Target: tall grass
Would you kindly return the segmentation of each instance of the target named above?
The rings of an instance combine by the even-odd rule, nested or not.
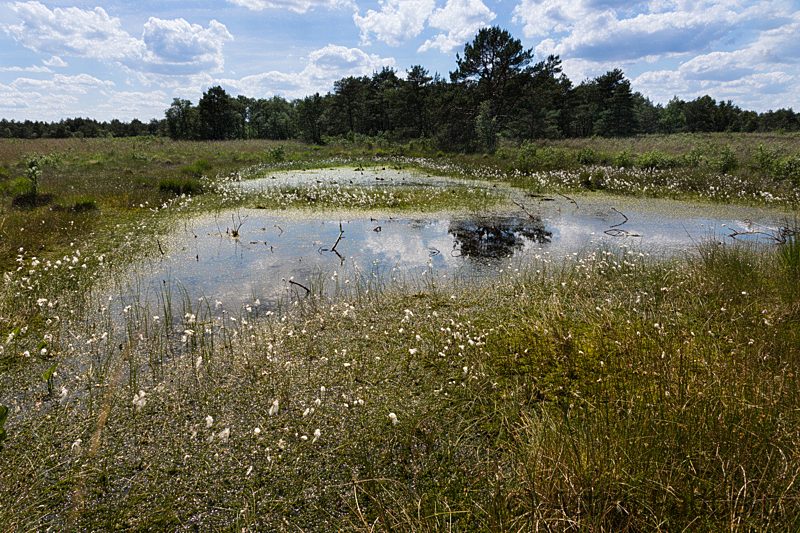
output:
[[[94,333],[65,349],[53,385],[55,398],[42,400],[43,382],[12,399],[5,446],[0,458],[0,523],[7,528],[219,528],[331,530],[561,530],[630,531],[653,530],[795,530],[800,523],[798,427],[800,318],[796,298],[786,298],[785,264],[780,251],[708,245],[686,258],[659,263],[630,252],[593,251],[564,264],[541,262],[487,285],[433,285],[339,294],[334,301],[295,295],[276,316],[253,303],[239,310],[219,308],[212,301],[191,302],[178,292],[163,292],[156,308],[139,301],[112,321],[108,310],[96,309]],[[94,361],[90,370],[68,361]],[[185,317],[170,325],[165,315]]]

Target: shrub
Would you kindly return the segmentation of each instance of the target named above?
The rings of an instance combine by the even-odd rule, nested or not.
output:
[[[268,162],[272,162],[277,163],[285,161],[286,157],[286,152],[284,146],[278,146],[274,148],[267,151],[266,158]]]
[[[658,170],[674,168],[680,165],[680,161],[675,157],[665,153],[657,151],[649,151],[639,155],[636,160],[636,166],[640,168],[654,170]]]
[[[578,152],[577,157],[577,162],[583,165],[593,165],[598,163],[598,155],[593,149],[589,148],[583,148]]]
[[[70,210],[77,212],[85,212],[95,210],[97,209],[97,203],[95,199],[91,197],[78,197],[73,203]]]
[[[632,154],[628,150],[624,150],[616,155],[613,160],[613,165],[619,168],[628,168],[632,167],[634,162]]]
[[[563,149],[548,146],[542,147],[538,147],[534,144],[530,143],[523,143],[519,150],[517,158],[517,165],[519,169],[524,172],[531,172],[539,170],[554,170],[563,169],[569,166],[570,158],[567,152]]]
[[[765,147],[763,143],[760,143],[753,157],[751,165],[763,175],[767,175],[773,172],[773,169],[777,155],[775,150]]]
[[[183,194],[192,195],[202,194],[203,190],[202,182],[195,178],[164,178],[159,183],[159,189],[163,192],[167,192],[179,195]]]
[[[713,163],[714,169],[724,174],[732,172],[738,168],[738,160],[735,153],[730,147],[726,145],[715,159]]]
[[[787,157],[773,162],[774,171],[777,176],[784,179],[791,179],[795,184],[800,185],[800,154],[796,155]]]
[[[200,159],[190,165],[185,166],[181,168],[181,173],[198,178],[206,174],[211,167],[210,163],[205,159]]]
[[[8,195],[15,197],[33,194],[33,184],[27,177],[17,177],[4,184],[3,188],[3,192]]]

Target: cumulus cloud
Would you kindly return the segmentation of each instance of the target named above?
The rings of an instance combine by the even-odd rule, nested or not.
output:
[[[732,50],[724,51],[713,51],[695,56],[683,62],[673,70],[661,70],[643,73],[633,80],[634,87],[651,95],[658,101],[665,101],[676,93],[689,98],[707,94],[722,100],[731,99],[740,105],[756,109],[765,109],[773,107],[797,106],[800,102],[794,89],[800,76],[798,70],[800,47],[796,36],[800,30],[800,12],[786,24],[760,32],[752,41]]]
[[[225,86],[237,92],[251,96],[262,97],[277,94],[290,98],[301,97],[317,92],[323,93],[331,90],[335,81],[344,77],[369,75],[386,67],[392,67],[396,64],[394,58],[384,58],[374,54],[369,54],[359,49],[330,44],[310,53],[305,67],[300,72],[289,72],[271,71],[241,78],[237,80],[232,79],[218,80]]]
[[[6,85],[0,84],[0,115],[9,118],[40,120],[56,120],[69,116],[97,116],[95,97],[99,94],[104,96],[114,89],[115,83],[86,74],[72,75],[55,74],[48,78],[41,79],[21,77]]]
[[[20,22],[5,27],[6,32],[24,46],[34,51],[55,54],[64,54],[101,59],[119,59],[135,52],[138,46],[137,41],[122,29],[120,19],[109,16],[103,8],[98,7],[92,10],[85,10],[75,7],[50,9],[38,1],[11,3],[11,9],[17,16]]]
[[[728,40],[747,30],[763,27],[773,27],[775,22],[792,15],[782,0],[767,0],[754,4],[737,2],[730,0],[709,0],[696,2],[660,1],[645,3],[630,3],[590,0],[570,0],[563,2],[552,0],[522,0],[514,10],[513,21],[523,26],[523,32],[526,37],[544,39],[539,46],[544,46],[554,39],[557,44],[552,51],[565,57],[577,57],[598,61],[639,59],[647,57],[703,51],[724,38]]]
[[[282,10],[286,10],[298,13],[304,13],[313,9],[335,9],[345,7],[351,7],[354,3],[350,0],[228,0],[229,3],[243,7],[255,11],[261,11],[269,9]]]
[[[791,91],[791,80],[797,80],[800,54],[800,14],[796,2],[781,0],[758,0],[750,3],[733,0],[655,0],[647,2],[625,2],[613,0],[520,0],[513,13],[513,21],[522,26],[523,34],[533,42],[537,57],[555,54],[562,56],[565,71],[574,81],[596,76],[616,66],[637,73],[632,85],[656,101],[665,102],[675,95],[688,98],[709,94],[716,99],[732,98],[742,106],[757,109],[769,108],[783,98],[782,105],[797,105],[797,95]]]
[[[4,29],[13,38],[28,49],[55,55],[48,61],[63,62],[59,55],[67,55],[116,62],[136,71],[181,75],[208,70],[217,71],[222,69],[224,61],[222,50],[225,43],[233,38],[224,25],[212,19],[207,28],[179,19],[167,20],[151,17],[144,26],[142,38],[135,38],[123,29],[119,18],[112,17],[102,8],[98,7],[92,10],[84,10],[76,7],[51,9],[36,1],[12,3],[11,8],[19,19],[17,23],[6,25]]]
[[[31,66],[25,67],[16,66],[8,67],[0,67],[0,72],[6,72],[29,73],[50,73],[53,71],[46,67],[35,65]]]
[[[142,41],[144,45],[141,61],[147,70],[165,74],[184,74],[203,71],[222,71],[224,59],[222,50],[224,43],[233,39],[225,26],[215,20],[211,21],[208,28],[190,23],[183,19],[165,20],[151,17],[144,26]]]
[[[443,8],[436,9],[431,15],[428,22],[431,27],[445,31],[427,40],[417,50],[421,52],[436,48],[442,52],[447,53],[469,41],[481,28],[486,26],[497,17],[481,0],[448,0]]]
[[[56,68],[66,68],[68,65],[68,63],[58,56],[54,55],[49,59],[42,61],[45,66]]]
[[[161,90],[153,91],[118,91],[108,92],[106,99],[96,107],[96,113],[124,120],[130,120],[134,118],[145,120],[149,117],[163,117],[165,110],[170,106],[172,99],[167,93]]]
[[[398,46],[401,42],[418,35],[423,31],[426,21],[433,11],[435,6],[435,0],[382,0],[380,4],[380,11],[369,9],[363,17],[357,11],[352,18],[360,30],[362,43],[368,44],[370,34],[374,35],[377,39],[392,46]]]
[[[74,94],[87,94],[91,89],[104,88],[113,88],[116,84],[107,80],[102,80],[87,74],[80,74],[72,76],[67,75],[55,74],[51,78],[45,79],[19,78],[13,81],[10,85],[11,88],[22,91],[55,91]]]

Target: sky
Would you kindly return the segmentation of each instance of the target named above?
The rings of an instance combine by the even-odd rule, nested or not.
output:
[[[501,26],[534,52],[534,62],[556,53],[562,59],[565,72],[575,84],[620,67],[637,90],[656,103],[667,103],[674,95],[686,100],[706,94],[757,111],[790,107],[800,111],[800,0],[737,1],[733,0],[663,0],[622,2],[614,0],[209,0],[85,0],[0,1],[0,118],[52,121],[75,116],[121,120],[161,118],[175,97],[198,101],[206,89],[219,84],[231,94],[262,98],[277,95],[291,99],[331,91],[335,80],[348,76],[370,75],[387,65],[402,74],[417,63],[446,78],[456,67],[456,56],[483,26]]]

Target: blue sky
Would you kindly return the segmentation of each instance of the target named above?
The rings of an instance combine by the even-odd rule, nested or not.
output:
[[[633,87],[656,102],[666,103],[674,94],[687,100],[705,94],[759,111],[784,107],[800,108],[800,0],[757,1],[713,0],[663,0],[624,2],[613,0],[306,0],[126,1],[45,0],[0,2],[0,118],[54,120],[77,115],[103,119],[160,118],[175,96],[197,101],[206,88],[219,84],[231,93],[259,97],[283,96],[290,98],[330,91],[335,80],[345,76],[369,74],[387,65],[402,73],[416,63],[445,76],[455,68],[455,56],[482,26],[500,25],[534,50],[536,61],[551,53],[560,54],[567,74],[575,83],[619,66],[632,81]]]

